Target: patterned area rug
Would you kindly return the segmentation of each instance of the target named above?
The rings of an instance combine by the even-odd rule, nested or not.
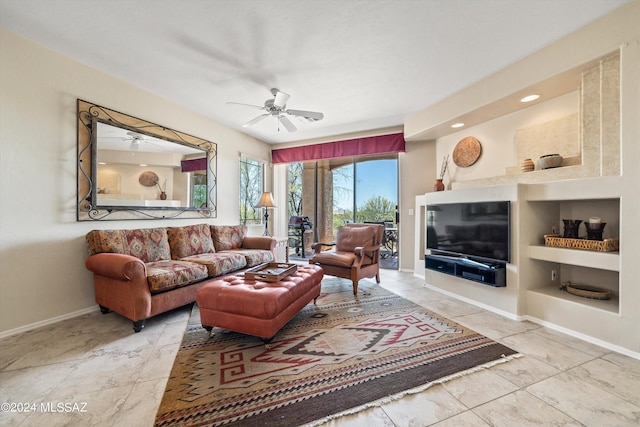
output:
[[[325,278],[317,305],[309,304],[277,334],[268,350],[259,338],[213,328],[213,338],[200,326],[196,305],[176,359],[156,419],[156,426],[294,426],[325,419],[339,413],[353,412],[405,394],[422,390],[434,383],[483,365],[507,360],[514,351],[479,334],[433,313],[376,285],[363,282],[357,298],[353,297],[350,281],[333,278]]]

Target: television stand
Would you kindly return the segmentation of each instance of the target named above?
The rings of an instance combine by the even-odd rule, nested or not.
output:
[[[506,287],[506,264],[501,262],[483,262],[463,257],[458,257],[432,254],[430,255],[425,255],[425,268],[431,270],[469,280],[495,287]]]

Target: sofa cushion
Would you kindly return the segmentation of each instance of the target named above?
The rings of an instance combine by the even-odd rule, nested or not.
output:
[[[212,239],[210,226],[207,224],[198,224],[181,227],[169,227],[167,230],[169,243],[171,251],[171,257],[175,260],[198,254],[211,253],[215,252]]]
[[[231,250],[221,252],[224,253],[231,253],[240,254],[246,258],[247,267],[253,267],[259,265],[263,263],[270,262],[274,261],[273,253],[269,250],[251,249],[233,249]]]
[[[89,255],[93,255],[97,253],[117,253],[134,256],[146,263],[151,262],[170,259],[170,250],[166,228],[152,228],[150,229],[116,230],[94,230],[86,234],[89,251]]]
[[[247,227],[243,225],[239,225],[235,226],[211,226],[211,232],[216,252],[218,251],[241,248],[244,237],[247,231]]]
[[[147,272],[147,279],[151,293],[156,293],[166,291],[200,281],[207,278],[207,269],[204,265],[188,262],[169,260],[151,262],[146,264]]]
[[[326,265],[335,266],[345,268],[351,268],[357,258],[354,252],[337,252],[327,251],[316,254],[311,258],[310,262]]]
[[[239,253],[227,252],[215,252],[217,253],[198,254],[183,258],[181,260],[205,266],[208,271],[208,277],[215,277],[245,268],[247,266],[247,262],[245,256]]]

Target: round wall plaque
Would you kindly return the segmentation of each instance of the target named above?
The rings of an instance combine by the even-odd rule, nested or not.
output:
[[[482,151],[481,143],[474,137],[469,136],[462,139],[456,146],[453,152],[453,160],[456,165],[462,167],[467,167],[473,165],[478,159]]]
[[[151,171],[145,171],[140,174],[139,179],[139,183],[144,186],[147,187],[151,187],[155,186],[159,182],[159,178],[157,174],[155,172]]]

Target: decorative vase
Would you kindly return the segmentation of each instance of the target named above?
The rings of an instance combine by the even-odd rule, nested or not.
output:
[[[160,194],[160,200],[165,200],[167,199],[167,195],[166,192],[162,191]]]
[[[539,169],[546,169],[555,168],[561,166],[563,159],[562,155],[556,154],[548,154],[540,157],[538,161],[538,165]]]
[[[443,191],[445,190],[445,186],[443,182],[443,179],[436,179],[434,185],[434,191]]]
[[[529,172],[534,170],[535,169],[535,165],[531,158],[527,158],[522,162],[520,167],[521,167],[522,172]]]
[[[578,237],[578,232],[580,223],[581,224],[582,220],[563,219],[564,227],[564,238],[572,238],[577,239]]]
[[[594,223],[588,222],[584,222],[587,233],[587,240],[596,240],[603,241],[603,231],[607,223],[601,222]]]

